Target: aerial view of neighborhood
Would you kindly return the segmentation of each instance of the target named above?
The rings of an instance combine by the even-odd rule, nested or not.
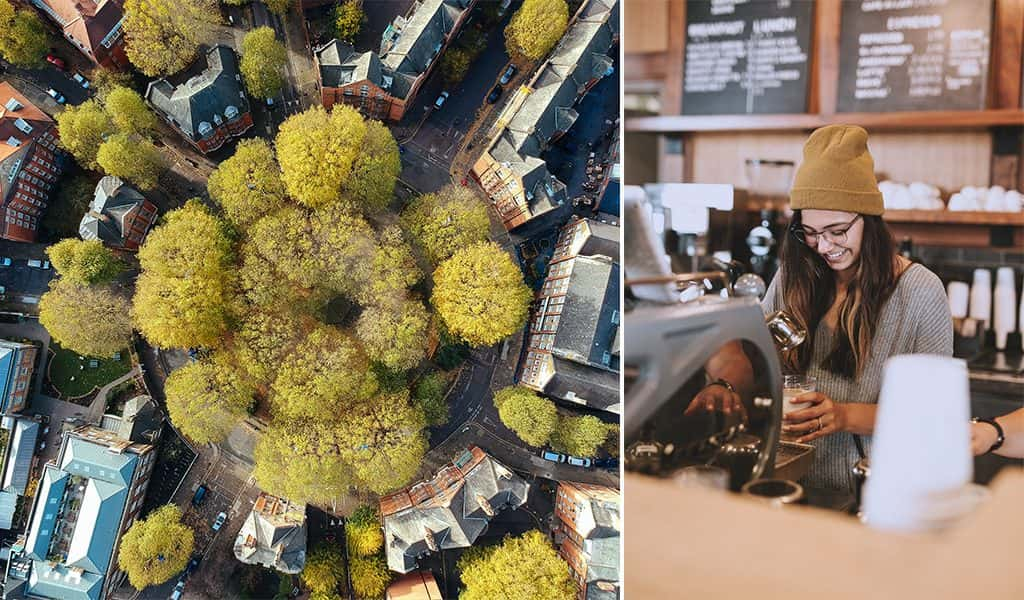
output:
[[[620,151],[619,0],[0,0],[0,449],[0,559],[2,599],[102,599],[613,600],[620,598]]]

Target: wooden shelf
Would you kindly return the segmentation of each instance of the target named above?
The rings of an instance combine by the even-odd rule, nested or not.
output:
[[[1011,213],[1007,212],[966,211],[931,210],[886,210],[883,217],[887,221],[897,223],[924,223],[999,226],[1024,226],[1024,212]]]
[[[814,114],[756,115],[724,115],[696,116],[690,115],[639,117],[625,119],[626,132],[667,133],[748,131],[773,131],[808,130],[831,124],[843,123],[860,125],[871,130],[888,130],[933,128],[942,130],[989,127],[994,126],[1024,126],[1024,109],[995,109],[982,111],[944,111],[910,112]]]

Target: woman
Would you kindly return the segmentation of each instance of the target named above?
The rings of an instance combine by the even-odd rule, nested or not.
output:
[[[972,419],[971,436],[972,450],[975,455],[992,453],[1011,458],[1024,458],[1024,408],[993,419]]]
[[[922,353],[952,356],[953,342],[952,321],[943,285],[927,268],[898,256],[890,233],[882,219],[883,201],[877,186],[864,128],[836,124],[815,131],[804,146],[804,159],[797,172],[791,192],[792,223],[781,251],[781,266],[763,301],[765,311],[784,309],[809,333],[805,342],[782,357],[784,371],[816,377],[816,391],[804,394],[791,401],[805,406],[785,416],[782,430],[817,447],[815,462],[804,483],[812,487],[839,490],[852,489],[851,467],[870,446],[884,361],[892,355]]]

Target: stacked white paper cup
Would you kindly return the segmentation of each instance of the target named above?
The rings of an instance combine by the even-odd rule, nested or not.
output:
[[[951,281],[947,286],[947,292],[951,314],[953,318],[963,318],[967,317],[969,304],[970,288],[967,283],[959,281]]]
[[[1017,306],[1013,267],[1000,267],[997,271],[997,281],[995,289],[993,327],[996,334],[996,348],[1001,351],[1006,349],[1008,335],[1015,330]]]
[[[966,364],[963,360],[935,355],[901,355],[890,358],[885,365],[871,453],[871,475],[865,485],[864,518],[869,526],[885,530],[908,531],[923,531],[941,527],[958,518],[974,505],[962,502],[973,474],[969,421],[969,382]]]
[[[983,327],[986,331],[991,328],[992,320],[992,293],[991,274],[989,270],[985,269],[975,269],[973,279],[970,295],[970,307],[969,316],[984,323]]]

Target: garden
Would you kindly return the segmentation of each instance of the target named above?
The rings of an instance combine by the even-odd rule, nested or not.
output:
[[[48,382],[62,398],[71,399],[85,396],[131,371],[131,357],[127,350],[120,352],[110,359],[83,356],[61,347],[53,341],[50,346],[51,357],[48,372]]]

